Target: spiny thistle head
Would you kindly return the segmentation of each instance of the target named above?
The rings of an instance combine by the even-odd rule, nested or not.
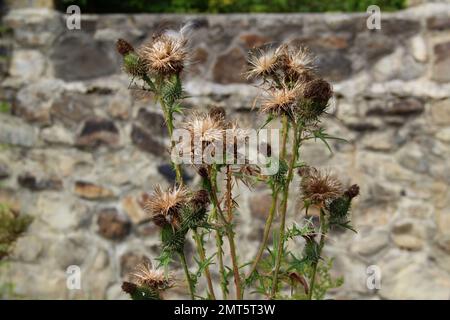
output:
[[[125,281],[126,282],[123,282],[121,287],[124,292],[129,294],[132,295],[136,292],[138,286],[135,284],[134,283]]]
[[[169,224],[177,228],[179,227],[180,210],[186,203],[188,199],[188,191],[184,186],[174,187],[167,190],[163,191],[161,187],[157,185],[152,195],[150,195],[146,201],[145,208],[151,215],[152,219],[156,225],[163,227]]]
[[[311,168],[307,174],[303,177],[301,183],[301,187],[302,197],[304,201],[317,205],[322,205],[326,202],[334,199],[338,197],[342,194],[342,185],[340,181],[334,176],[326,172],[321,171],[314,168]]]
[[[314,61],[313,57],[307,49],[303,47],[289,47],[288,45],[284,45],[280,50],[280,65],[285,75],[290,79],[294,81],[304,82],[308,81],[314,77]]]
[[[333,90],[331,84],[325,80],[321,78],[317,78],[308,82],[307,82],[302,85],[302,97],[305,99],[310,100],[317,103],[326,105],[333,95]]]
[[[210,200],[208,191],[202,189],[202,190],[197,191],[191,199],[190,201],[194,208],[199,209],[203,209],[207,208],[210,203]]]
[[[223,132],[224,124],[222,120],[215,117],[213,117],[209,114],[200,114],[196,113],[184,124],[184,128],[188,130],[192,137],[195,137],[196,139],[200,139],[200,142],[213,143],[217,141],[221,141],[223,137]]]
[[[146,69],[142,59],[135,53],[134,52],[130,52],[124,56],[123,62],[124,62],[123,68],[125,72],[132,76],[136,77],[141,76],[146,74]]]
[[[209,178],[208,168],[204,165],[200,165],[202,166],[199,166],[197,172],[198,170],[198,173],[202,178],[207,179]]]
[[[183,70],[188,56],[187,45],[187,39],[181,36],[178,37],[168,33],[159,36],[151,42],[146,44],[140,48],[140,56],[143,57],[149,72],[166,76],[167,75],[178,74]]]
[[[251,52],[248,62],[249,66],[249,70],[246,74],[247,78],[265,78],[274,75],[279,65],[280,49],[269,49],[265,50],[261,48],[259,48]]]
[[[223,121],[224,120],[226,116],[226,112],[224,108],[223,107],[215,106],[209,110],[209,115],[210,117],[219,121]]]
[[[131,275],[134,281],[138,286],[142,286],[150,288],[156,290],[166,290],[174,285],[174,279],[172,274],[165,274],[164,271],[160,270],[153,269],[149,263],[142,263],[136,267],[136,269]]]
[[[274,89],[268,92],[268,96],[264,100],[261,106],[261,112],[278,116],[284,114],[291,115],[296,106],[299,95],[299,91],[300,87],[297,85],[293,86],[295,87],[289,88],[285,86],[279,89]]]
[[[132,45],[125,40],[120,38],[116,41],[116,48],[119,54],[120,54],[124,57],[128,54],[134,52],[134,49]]]
[[[344,195],[348,197],[350,200],[354,198],[359,195],[360,189],[358,185],[356,184],[354,184],[348,188],[344,193]]]

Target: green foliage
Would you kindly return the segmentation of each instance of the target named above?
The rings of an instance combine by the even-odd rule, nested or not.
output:
[[[129,283],[124,283],[123,287],[123,289],[126,284],[127,286],[126,291],[130,296],[132,300],[161,300],[159,293],[157,290],[144,286],[140,286]]]
[[[26,215],[20,216],[16,216],[6,205],[0,204],[0,260],[8,255],[10,251],[12,246],[17,239],[28,227],[32,221],[31,217]]]
[[[170,225],[165,225],[162,229],[161,233],[161,237],[164,251],[173,252],[171,253],[179,252],[183,252],[185,242],[186,230],[182,228],[177,230]]]
[[[162,97],[165,103],[168,108],[172,108],[173,107],[175,102],[180,99],[182,98],[182,93],[183,93],[181,80],[179,75],[173,75],[170,80],[166,81],[162,87],[161,89]]]
[[[0,101],[0,113],[10,113],[11,111],[11,104],[7,102],[4,101]]]
[[[351,226],[350,221],[348,216],[351,208],[351,201],[348,197],[344,195],[332,201],[328,206],[328,210],[330,214],[328,222],[329,222],[330,226],[335,226],[350,230],[356,233],[356,230]]]
[[[401,9],[405,7],[405,0],[322,0],[318,1],[304,0],[154,0],[150,1],[144,0],[130,0],[126,1],[116,0],[56,0],[56,7],[63,11],[68,5],[75,4],[80,6],[82,12],[112,13],[125,12],[154,12],[159,13],[164,12],[183,13],[187,12],[196,13],[201,12],[222,13],[245,12],[325,12],[329,11],[358,12],[366,11],[367,7],[371,5],[378,5],[382,11],[391,11]]]
[[[319,262],[317,270],[318,278],[317,276],[318,282],[317,280],[315,287],[314,285],[313,298],[318,300],[322,300],[330,289],[334,289],[339,287],[343,285],[344,281],[343,277],[339,277],[335,279],[331,278],[330,271],[333,266],[334,259],[327,259],[329,260]]]

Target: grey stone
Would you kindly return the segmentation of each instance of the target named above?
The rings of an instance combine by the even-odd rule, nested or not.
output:
[[[80,147],[96,147],[100,145],[115,146],[119,144],[120,139],[120,135],[115,123],[106,119],[97,118],[92,119],[88,119],[83,125],[81,131],[78,135],[76,139],[76,145]]]
[[[218,57],[213,69],[213,78],[215,82],[223,84],[234,83],[242,83],[246,82],[245,78],[243,74],[247,69],[247,65],[246,58],[243,52],[238,48],[233,48],[228,52],[223,54]]]
[[[434,52],[434,61],[432,69],[432,74],[431,79],[440,82],[450,82],[450,59],[449,55],[450,47],[450,42],[442,42],[444,43],[439,43],[435,45],[433,50]]]
[[[11,76],[19,78],[28,81],[36,80],[40,78],[44,72],[46,65],[45,59],[41,52],[37,50],[16,50],[13,54],[9,72]]]
[[[50,55],[56,77],[68,81],[83,80],[105,76],[112,74],[118,71],[118,62],[114,55],[114,47],[112,42],[102,42],[94,40],[91,36],[79,31],[77,32],[67,32],[57,40],[53,46]],[[78,49],[83,47],[83,51]]]
[[[167,153],[166,147],[153,137],[152,133],[148,130],[146,130],[136,125],[133,125],[131,133],[131,139],[133,143],[140,149],[147,152],[151,153],[157,156],[162,156]]]
[[[53,177],[45,178],[47,177],[38,177],[28,172],[18,176],[18,181],[19,185],[25,188],[29,189],[33,191],[52,190],[63,190],[63,183],[59,178]]]
[[[50,110],[55,100],[59,98],[63,90],[63,82],[58,80],[50,79],[45,79],[29,85],[20,90],[17,95],[14,113],[31,122],[36,122],[42,125],[47,125],[51,123],[51,119]]]
[[[21,120],[21,119],[3,114],[0,114],[0,123],[2,123],[2,128],[0,131],[0,143],[20,146],[27,147],[31,147],[36,145],[38,141],[36,128],[32,127]]]

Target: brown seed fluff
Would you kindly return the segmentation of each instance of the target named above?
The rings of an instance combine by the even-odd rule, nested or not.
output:
[[[134,52],[134,49],[132,45],[125,40],[120,38],[119,38],[116,43],[116,48],[119,54],[120,54],[123,56],[125,56],[131,52]]]
[[[340,181],[335,177],[326,172],[320,171],[312,167],[309,172],[306,176],[302,178],[301,185],[302,197],[304,201],[307,201],[317,205],[323,205],[326,201],[334,199],[338,197],[342,194],[342,185]]]
[[[304,84],[302,87],[302,92],[303,98],[308,99],[314,102],[321,104],[327,104],[333,95],[333,90],[330,84],[325,80],[321,78],[317,78]]]
[[[355,184],[351,186],[343,193],[350,199],[354,199],[353,198],[359,195],[360,189],[358,185],[356,184]]]

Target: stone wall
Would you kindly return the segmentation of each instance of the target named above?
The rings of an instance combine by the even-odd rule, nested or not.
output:
[[[83,15],[81,31],[66,30],[63,14],[46,9],[13,9],[3,21],[13,30],[13,45],[8,74],[1,83],[0,100],[11,103],[11,110],[0,114],[0,178],[0,201],[19,211],[33,215],[35,219],[27,235],[18,242],[10,264],[1,270],[3,279],[14,282],[18,294],[31,298],[122,298],[119,281],[143,254],[154,258],[159,253],[157,231],[148,221],[140,205],[141,192],[150,190],[155,183],[169,184],[173,179],[166,153],[167,140],[162,116],[153,101],[136,90],[128,90],[129,80],[121,71],[121,62],[114,50],[114,41],[120,36],[138,45],[163,25],[179,25],[188,19],[196,19],[200,26],[192,39],[194,62],[185,75],[185,86],[190,97],[184,106],[203,109],[213,104],[224,107],[245,126],[256,127],[263,119],[250,109],[258,90],[243,79],[247,49],[268,42],[291,41],[309,46],[317,55],[321,73],[334,84],[335,102],[325,123],[330,133],[346,138],[350,143],[334,142],[332,155],[319,143],[306,145],[301,157],[308,163],[336,171],[341,177],[361,186],[361,195],[353,211],[353,220],[359,234],[333,234],[327,254],[336,257],[335,274],[345,276],[345,285],[333,295],[337,298],[388,299],[423,298],[449,299],[450,290],[450,4],[427,4],[396,13],[382,14],[382,30],[367,30],[365,14],[166,15]],[[241,187],[238,242],[242,259],[251,259],[261,234],[269,199],[267,190],[257,187],[252,193]],[[66,288],[66,267],[76,264],[82,269],[82,290],[70,291]],[[382,270],[382,288],[376,292],[366,288],[366,267],[374,263]],[[195,174],[187,172],[191,184],[198,182]],[[299,184],[296,180],[291,190],[294,197]],[[292,205],[289,221],[294,220]]]

